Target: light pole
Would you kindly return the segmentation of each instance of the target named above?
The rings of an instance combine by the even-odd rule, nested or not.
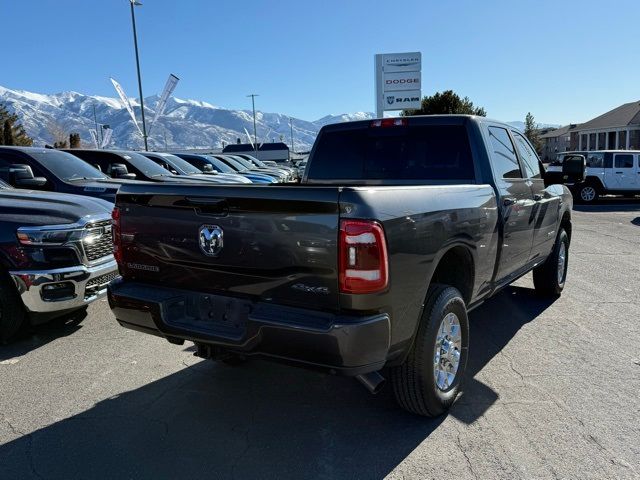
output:
[[[131,9],[131,14],[133,31],[136,62],[138,81],[140,99],[142,123],[143,132],[143,136],[145,151],[148,151],[148,144],[146,128],[143,93],[142,88],[142,83],[140,69],[137,35],[135,17],[134,7],[143,5],[137,0],[129,0]]]
[[[256,123],[255,100],[255,97],[260,95],[256,94],[250,94],[246,96],[252,98],[253,118],[254,141],[254,149],[257,154],[258,146],[257,142]]]
[[[294,148],[294,144],[293,129],[293,120],[291,116],[290,118],[290,126],[291,144],[291,150],[293,154],[295,150]]]

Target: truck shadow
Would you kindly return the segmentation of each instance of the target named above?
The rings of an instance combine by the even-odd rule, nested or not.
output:
[[[390,386],[373,397],[352,379],[335,377],[256,360],[239,368],[203,361],[142,387],[99,402],[87,410],[0,446],[0,478],[179,478],[382,478],[396,467],[436,430],[447,417],[428,419],[414,416],[397,409]],[[528,289],[511,287],[471,314],[472,351],[464,394],[449,414],[466,423],[474,422],[498,398],[498,394],[474,378],[509,342],[523,325],[534,320],[551,303],[537,298]]]
[[[82,328],[81,323],[87,316],[86,310],[81,310],[50,321],[40,325],[34,326],[26,325],[16,337],[6,344],[0,344],[0,362],[22,356],[29,352],[41,347],[59,338],[71,335]]]
[[[573,209],[574,211],[587,212],[617,212],[636,211],[640,210],[640,198],[631,199],[611,198],[605,198],[599,199],[598,203],[586,205],[584,204],[574,204]]]

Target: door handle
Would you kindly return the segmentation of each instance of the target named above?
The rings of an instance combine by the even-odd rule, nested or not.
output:
[[[543,198],[544,197],[540,194],[534,194],[533,198],[534,198],[535,201],[541,201]]]
[[[516,203],[517,201],[517,199],[512,197],[504,197],[503,200],[503,205],[506,206],[510,206]]]
[[[614,172],[617,174],[623,174],[623,172],[619,171]]]

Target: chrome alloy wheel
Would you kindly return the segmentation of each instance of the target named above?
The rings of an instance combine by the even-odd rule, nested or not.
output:
[[[435,382],[438,388],[443,391],[448,390],[454,383],[460,362],[462,341],[460,321],[455,313],[448,313],[443,319],[440,325],[435,342],[434,365],[434,376]]]
[[[581,189],[580,194],[582,200],[588,202],[593,201],[596,195],[596,192],[594,187],[590,186],[586,186]]]
[[[567,263],[566,261],[567,251],[565,242],[561,242],[560,245],[558,254],[557,275],[558,284],[561,285],[563,284],[565,276]]]

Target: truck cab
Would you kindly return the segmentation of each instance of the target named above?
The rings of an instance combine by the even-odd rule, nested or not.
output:
[[[0,178],[14,187],[23,189],[47,191],[91,196],[114,202],[115,195],[123,180],[117,181],[107,176],[99,170],[68,153],[58,150],[46,148],[0,146]]]

